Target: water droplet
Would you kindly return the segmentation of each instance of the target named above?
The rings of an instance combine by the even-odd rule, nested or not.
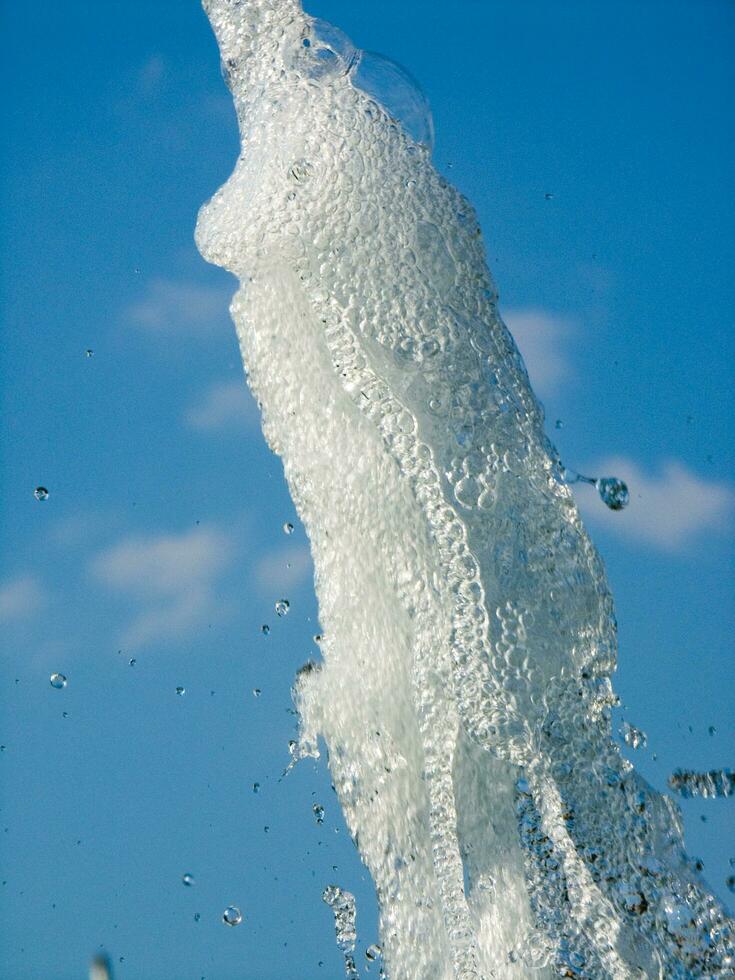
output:
[[[629,492],[626,484],[620,479],[613,477],[606,477],[602,478],[598,478],[595,482],[600,497],[609,509],[617,511],[626,507],[629,502]]]
[[[376,944],[372,944],[368,946],[365,952],[366,959],[372,962],[379,958],[382,954],[382,949],[380,945]]]
[[[94,356],[94,350],[89,348],[85,350],[85,355],[88,359]]]
[[[544,196],[545,200],[550,200],[554,199],[554,194],[550,192],[546,192]]]
[[[47,488],[43,486],[37,486],[34,491],[34,496],[37,500],[42,501],[47,500],[49,496],[49,492]]]
[[[715,726],[712,726],[712,725],[708,727],[708,733],[710,736],[714,736],[716,734],[716,730]]]
[[[560,430],[564,427],[564,423],[562,419],[557,419],[555,423],[555,429]]]
[[[239,925],[243,920],[243,916],[239,908],[234,906],[230,906],[225,909],[221,920],[227,925],[233,927]]]
[[[725,883],[727,887],[730,892],[735,893],[735,876],[728,876]]]
[[[316,803],[312,807],[312,811],[315,817],[317,824],[323,824],[325,815],[325,811],[323,805]]]
[[[177,686],[176,689],[176,694],[181,697],[182,695],[183,697],[186,692],[186,691],[185,687],[181,686]]]
[[[285,522],[283,525],[283,530],[285,534],[289,535],[293,533],[294,529],[294,525],[290,522]]]
[[[136,658],[130,658],[129,663],[129,664],[131,667],[135,666],[137,662]]]
[[[194,876],[190,873],[184,873],[182,876],[182,882],[185,886],[190,887],[194,885],[195,881]]]
[[[287,615],[290,607],[290,603],[287,599],[281,598],[275,604],[275,611],[279,617],[283,617]]]
[[[261,632],[266,636],[270,633],[270,629],[269,625],[265,624],[263,624],[261,628]]]
[[[253,688],[252,692],[254,697],[258,698],[261,694],[262,693],[260,688]]]
[[[57,672],[55,672],[50,675],[50,683],[52,687],[59,690],[65,688],[67,684],[67,680],[66,676]]]
[[[253,785],[253,793],[257,794],[258,793],[260,788],[260,784],[258,782],[254,782]]]
[[[199,922],[201,918],[201,915],[198,911],[196,914],[195,912],[193,917],[195,922]]]
[[[624,722],[620,730],[620,733],[626,744],[634,749],[645,748],[647,744],[647,737],[645,732],[626,722]]]

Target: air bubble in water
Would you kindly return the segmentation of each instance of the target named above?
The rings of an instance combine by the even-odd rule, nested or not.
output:
[[[629,502],[629,492],[627,486],[624,481],[614,477],[598,478],[595,482],[600,497],[609,509],[617,511],[621,510],[627,506]]]
[[[283,530],[285,534],[289,535],[293,533],[294,529],[294,525],[290,522],[285,522],[283,525]]]
[[[34,496],[37,500],[42,501],[47,500],[49,496],[49,492],[47,488],[43,486],[37,486],[34,491]]]
[[[432,151],[434,144],[434,127],[430,106],[418,83],[403,67],[389,59],[370,51],[362,51],[350,75],[353,84],[376,100],[415,142],[422,144]]]
[[[190,873],[184,873],[182,876],[182,882],[185,886],[190,887],[194,885],[195,881],[194,876]]]
[[[243,920],[243,916],[239,908],[234,906],[230,906],[225,909],[221,920],[227,925],[233,927],[239,925]]]
[[[312,175],[312,169],[308,161],[301,159],[294,162],[291,166],[288,172],[288,176],[290,180],[296,183],[303,183]]]
[[[284,598],[280,598],[275,604],[275,611],[279,617],[283,617],[287,615],[290,607],[290,604],[288,600]]]
[[[181,686],[177,686],[176,689],[176,694],[181,697],[182,695],[183,697],[186,692],[186,691],[185,687]]]
[[[55,672],[50,675],[50,683],[53,688],[59,690],[65,688],[67,684],[67,680],[66,676],[57,672]]]
[[[312,811],[315,817],[317,824],[323,824],[325,815],[325,811],[323,805],[316,803],[312,807]]]

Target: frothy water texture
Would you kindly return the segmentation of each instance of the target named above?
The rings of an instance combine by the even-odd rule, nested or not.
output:
[[[584,529],[521,358],[500,316],[473,207],[431,165],[432,122],[426,100],[406,72],[382,58],[358,51],[340,31],[303,13],[297,0],[205,0],[238,114],[243,149],[233,174],[200,213],[196,239],[204,258],[233,272],[242,283],[231,307],[251,388],[262,407],[265,438],[281,457],[293,499],[311,542],[320,610],[322,663],[300,671],[294,691],[302,725],[295,755],[316,755],[323,736],[339,802],[378,892],[383,970],[391,980],[466,980],[493,977],[681,978],[733,976],[732,927],[684,851],[679,811],[671,800],[655,792],[622,756],[610,732],[617,630],[603,566]],[[348,975],[355,975],[353,896],[332,885],[324,895],[333,909]],[[614,510],[627,503],[627,487],[589,479]]]

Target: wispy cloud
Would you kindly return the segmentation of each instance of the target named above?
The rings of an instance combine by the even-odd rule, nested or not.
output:
[[[16,577],[0,584],[0,622],[8,622],[15,619],[23,619],[35,612],[43,604],[44,594],[39,582],[33,575],[27,574]]]
[[[538,308],[519,308],[503,311],[503,317],[524,359],[533,388],[543,398],[556,393],[560,385],[573,377],[573,372],[566,344],[575,335],[575,322],[570,318],[553,314]]]
[[[232,294],[232,287],[224,285],[208,285],[158,278],[150,281],[143,297],[131,305],[127,311],[128,318],[138,326],[157,331],[173,330],[206,331],[212,328],[226,316]]]
[[[176,534],[128,537],[96,556],[91,562],[91,571],[94,577],[111,589],[127,595],[143,605],[135,614],[121,639],[126,647],[136,647],[153,641],[171,639],[202,624],[213,615],[221,612],[222,604],[217,597],[215,588],[218,577],[232,563],[232,548],[225,534],[213,527],[202,527]]]
[[[282,591],[299,586],[307,580],[312,572],[312,563],[309,548],[305,545],[292,545],[277,549],[262,557],[255,566],[255,579],[259,587],[265,592]]]
[[[236,426],[255,427],[258,421],[258,411],[257,406],[243,378],[237,381],[220,383],[211,388],[200,401],[189,409],[185,416],[186,423],[193,429],[204,432],[209,432]]]
[[[730,529],[735,508],[735,489],[727,483],[707,480],[694,473],[677,460],[671,459],[661,465],[658,473],[646,473],[632,460],[622,457],[606,458],[588,471],[597,476],[617,476],[627,483],[630,494],[630,503],[624,511],[611,512],[594,496],[579,492],[576,499],[590,523],[604,524],[623,536],[646,543],[664,551],[675,552],[686,546],[703,532],[721,532]]]

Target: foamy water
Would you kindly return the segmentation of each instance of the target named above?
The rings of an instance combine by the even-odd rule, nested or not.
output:
[[[470,204],[431,166],[432,127],[428,105],[410,77],[391,62],[357,51],[340,31],[306,16],[296,0],[205,0],[238,114],[243,149],[232,176],[200,212],[196,241],[205,258],[232,271],[242,282],[231,306],[250,386],[262,407],[264,435],[283,461],[292,496],[311,541],[323,634],[322,663],[301,671],[294,690],[303,726],[297,754],[315,754],[323,736],[340,805],[378,893],[384,971],[393,980],[546,977],[721,977],[733,975],[731,925],[684,852],[678,809],[638,776],[612,739],[610,720],[616,644],[613,608],[602,565],[581,521],[519,354],[499,315],[476,216]],[[329,901],[350,926],[340,942],[349,976],[355,905]]]

